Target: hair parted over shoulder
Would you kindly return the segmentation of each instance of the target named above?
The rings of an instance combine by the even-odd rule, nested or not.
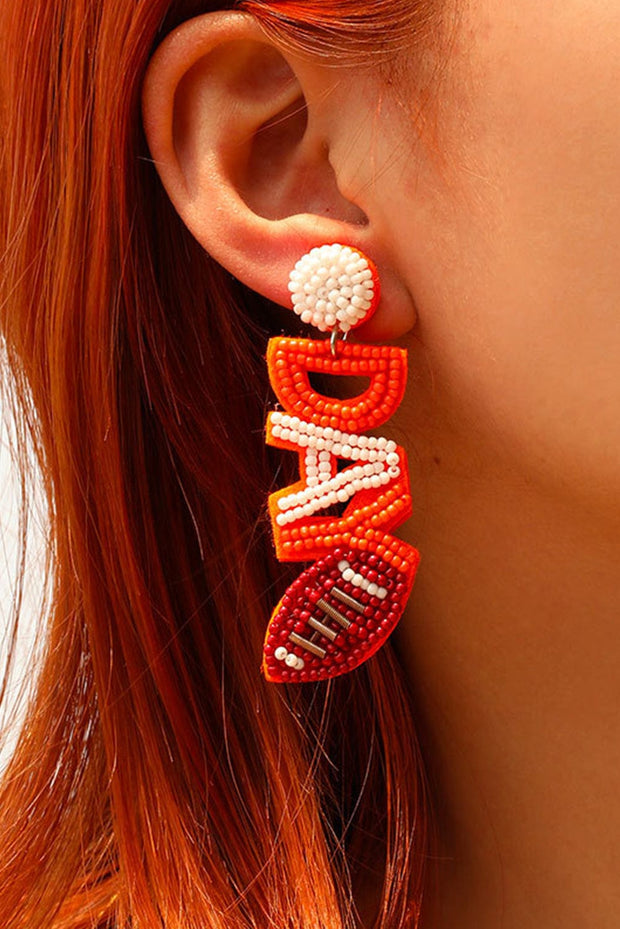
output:
[[[289,581],[275,561],[263,508],[277,464],[261,438],[269,390],[262,355],[272,320],[268,304],[243,288],[206,255],[175,214],[152,166],[140,122],[140,88],[149,56],[165,34],[187,18],[225,5],[191,0],[28,0],[3,5],[1,255],[2,331],[20,423],[37,451],[49,506],[53,601],[48,613],[46,648],[26,722],[0,789],[0,925],[6,929],[204,929],[353,927],[357,922],[355,902],[362,887],[378,887],[377,928],[414,926],[428,845],[427,799],[406,686],[389,648],[356,674],[323,687],[295,690],[267,685],[259,673],[262,640],[274,593]],[[248,0],[240,5],[283,41],[330,54],[371,58],[377,46],[399,48],[414,35],[426,35],[435,3],[413,0]]]

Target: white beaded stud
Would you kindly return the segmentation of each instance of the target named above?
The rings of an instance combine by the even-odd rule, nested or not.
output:
[[[294,311],[306,322],[324,332],[337,330],[344,334],[370,317],[376,308],[379,298],[379,280],[375,267],[369,259],[353,247],[335,243],[314,248],[299,259],[290,275],[289,286]]]

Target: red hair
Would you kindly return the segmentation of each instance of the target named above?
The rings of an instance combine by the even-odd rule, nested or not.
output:
[[[49,506],[53,588],[45,654],[23,730],[0,789],[0,924],[7,929],[147,929],[351,928],[363,888],[371,888],[372,925],[393,929],[415,925],[427,848],[426,802],[409,695],[390,647],[358,672],[324,686],[294,689],[266,684],[259,672],[261,644],[270,608],[291,578],[274,559],[263,505],[274,481],[284,483],[282,458],[264,447],[262,431],[269,392],[263,355],[272,320],[269,305],[230,278],[195,242],[171,208],[151,163],[140,123],[140,86],[151,51],[166,32],[188,17],[222,5],[186,0],[31,0],[4,5],[0,16],[3,39],[1,133],[2,330],[22,423],[37,450]],[[428,21],[428,4],[413,1],[247,2],[241,5],[287,41],[368,55],[379,28],[398,43]]]

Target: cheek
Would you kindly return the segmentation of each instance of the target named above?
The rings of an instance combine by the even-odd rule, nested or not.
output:
[[[442,380],[458,405],[465,399],[474,428],[492,427],[522,460],[560,479],[620,493],[620,110],[617,99],[620,82],[620,2],[544,4],[521,0],[513,5],[501,0],[472,1],[469,23],[462,22],[456,60],[444,88],[440,114],[443,162],[423,157],[401,169],[400,196],[409,206],[398,208],[398,195],[385,187],[383,223],[419,307],[421,334],[436,376]],[[394,174],[391,188],[399,190]]]

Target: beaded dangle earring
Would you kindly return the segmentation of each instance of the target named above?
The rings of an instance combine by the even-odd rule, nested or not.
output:
[[[362,434],[383,425],[393,414],[403,398],[407,368],[406,351],[397,347],[347,343],[347,332],[369,318],[378,306],[380,287],[375,265],[357,249],[339,243],[314,248],[297,262],[288,283],[294,309],[303,321],[332,336],[322,340],[278,337],[268,341],[267,361],[270,381],[283,409],[268,413],[266,443],[299,453],[300,481],[269,495],[269,509],[277,558],[281,561],[314,562],[289,587],[271,615],[266,635],[262,668],[267,681],[300,682],[324,680],[352,670],[372,656],[384,644],[403,613],[420,559],[417,550],[389,533],[412,514],[405,450],[390,439]],[[368,389],[350,400],[320,395],[310,383],[310,373],[369,377]],[[339,468],[338,461],[351,463]]]

